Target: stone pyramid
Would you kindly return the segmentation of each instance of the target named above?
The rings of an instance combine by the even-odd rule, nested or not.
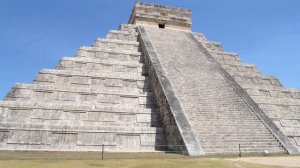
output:
[[[224,51],[218,42],[209,41],[201,34],[191,32],[191,10],[137,2],[132,11],[128,24],[122,24],[118,30],[110,31],[105,39],[97,39],[92,47],[81,47],[74,57],[65,57],[61,59],[55,70],[44,69],[39,72],[32,84],[16,84],[0,104],[0,150],[88,151],[100,151],[104,144],[106,151],[127,152],[149,152],[171,150],[194,156],[212,154],[258,153],[264,152],[298,154],[300,149],[300,90],[283,88],[278,79],[274,77],[264,76],[256,69],[255,65],[242,63],[237,54]]]

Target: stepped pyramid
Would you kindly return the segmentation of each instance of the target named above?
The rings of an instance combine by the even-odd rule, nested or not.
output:
[[[283,88],[277,78],[262,75],[254,65],[242,63],[237,54],[224,51],[220,43],[207,40],[202,34],[191,32],[191,11],[186,9],[137,2],[132,11],[128,24],[122,24],[118,30],[110,31],[105,39],[97,39],[91,47],[81,47],[74,57],[63,57],[55,69],[44,69],[39,72],[32,84],[16,84],[0,104],[0,150],[90,151],[100,151],[104,144],[106,151],[149,152],[171,150],[194,156],[212,154],[234,154],[239,153],[239,145],[242,153],[262,153],[266,150],[271,153],[281,153],[298,154],[300,149],[300,90]]]

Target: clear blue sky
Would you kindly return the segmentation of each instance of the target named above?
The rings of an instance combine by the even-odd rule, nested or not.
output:
[[[117,29],[120,23],[127,23],[134,3],[132,0],[13,0],[0,0],[0,94],[0,98],[4,97],[15,83],[31,83],[40,69],[45,68],[54,68],[62,56],[73,56],[79,47],[85,45],[91,45],[97,37],[104,37],[109,30]],[[300,79],[299,75],[300,69],[300,0],[165,0],[161,1],[155,0],[147,0],[151,2],[192,9],[192,31],[204,33],[208,39],[221,42],[225,50],[239,53],[243,62],[256,64],[262,73],[278,77],[285,87],[300,88]]]

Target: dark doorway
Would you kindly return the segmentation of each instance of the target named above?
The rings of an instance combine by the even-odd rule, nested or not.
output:
[[[165,23],[160,23],[159,22],[158,27],[164,29],[165,27]]]

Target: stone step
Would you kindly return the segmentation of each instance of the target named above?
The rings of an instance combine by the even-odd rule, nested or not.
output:
[[[226,111],[228,112],[224,111],[221,112],[217,111],[211,111],[207,112],[207,111],[204,112],[198,111],[198,113],[193,115],[198,115],[200,118],[201,116],[208,117],[212,117],[216,118],[220,117],[219,118],[223,117],[238,118],[242,118],[255,117],[254,113],[251,111],[243,112],[245,111],[235,111],[234,113],[231,111]]]
[[[192,119],[189,121],[201,124],[202,123],[215,123],[222,124],[219,122],[225,122],[226,124],[229,123],[238,123],[236,124],[241,123],[241,124],[248,123],[257,123],[261,120],[258,118],[235,118],[225,117],[221,118],[223,119],[217,118],[210,120],[205,120],[205,118],[203,117],[199,117],[198,120]],[[209,118],[208,116],[207,118]],[[243,121],[240,121],[241,120]]]
[[[11,113],[7,113],[4,117],[0,117],[0,122],[3,123],[10,122],[22,124],[21,123],[33,124],[54,125],[71,125],[75,122],[77,125],[92,126],[96,126],[103,127],[107,126],[138,127],[160,127],[160,121],[158,116],[153,114],[143,114],[125,113],[103,112],[89,112],[83,113],[66,112],[51,110],[36,110],[32,111],[24,109],[20,110],[11,110]]]
[[[263,123],[259,120],[247,121],[237,121],[239,120],[234,121],[230,121],[226,120],[226,118],[223,119],[225,120],[211,120],[213,121],[209,120],[208,121],[200,120],[198,121],[197,125],[204,125],[202,126],[208,125],[212,125],[218,127],[216,126],[222,127],[224,126],[225,127],[238,125],[243,126],[253,126],[260,125]],[[233,128],[235,128],[234,126]]]
[[[258,96],[276,98],[283,98],[292,99],[296,99],[300,100],[300,92],[287,91],[279,90],[275,91],[277,90],[268,90],[258,89],[260,90],[252,89],[247,89],[247,93],[251,96]]]
[[[237,53],[224,51],[222,51],[214,50],[210,52],[214,58],[222,64],[223,62],[226,63],[230,63],[234,62],[238,63],[240,62],[240,58],[238,54]]]
[[[203,144],[203,148],[208,149],[216,149],[220,148],[225,149],[223,150],[235,148],[239,146],[239,144],[241,145],[241,149],[262,148],[268,149],[271,148],[275,148],[280,147],[278,148],[283,148],[282,145],[278,144],[279,143],[275,144],[267,144],[251,143],[248,144],[244,143],[235,143],[237,144],[229,143],[225,143],[221,144],[213,144],[209,145]]]
[[[207,125],[194,125],[196,126],[200,129],[196,129],[199,131],[206,132],[216,132],[221,130],[222,131],[236,131],[240,132],[247,131],[262,131],[267,129],[266,127],[262,126],[260,126],[256,128],[255,127],[250,125],[249,126],[237,125],[233,126],[235,127],[231,126],[223,126]],[[255,128],[250,128],[250,127],[254,127]],[[259,125],[258,123],[257,125]]]
[[[251,96],[251,97],[256,103],[261,104],[277,105],[288,106],[300,106],[300,99],[288,98],[277,97],[263,96]]]
[[[278,79],[273,77],[261,76],[260,77],[255,75],[245,74],[232,74],[232,75],[237,82],[242,86],[244,85],[242,84],[248,84],[257,85],[274,86],[282,86]]]
[[[95,42],[111,43],[124,44],[131,45],[137,47],[139,46],[139,42],[137,41],[130,41],[117,39],[101,38],[97,38]]]
[[[34,101],[47,102],[49,102],[55,104],[60,102],[63,101],[76,104],[79,103],[89,102],[99,106],[107,106],[115,104],[119,105],[123,105],[125,104],[128,106],[145,106],[150,108],[155,107],[156,107],[154,100],[146,98],[144,100],[141,98],[123,98],[125,97],[117,98],[109,96],[108,97],[110,98],[103,98],[102,100],[102,97],[106,97],[106,95],[92,96],[88,95],[80,95],[64,93],[53,93],[52,97],[47,94],[42,93],[44,94],[33,95],[33,97],[27,98],[7,98],[6,102],[7,101],[26,102]],[[40,97],[45,96],[45,99]],[[75,96],[72,99],[71,96]]]
[[[2,110],[2,114],[7,113],[9,113],[9,110],[27,110],[38,109],[49,110],[64,111],[77,113],[90,112],[107,112],[116,113],[133,114],[137,113],[140,114],[145,114],[156,113],[157,109],[153,107],[149,108],[145,106],[137,106],[133,107],[127,106],[121,106],[117,104],[103,105],[99,105],[91,103],[85,102],[83,102],[79,104],[74,105],[74,103],[72,102],[61,102],[57,103],[43,102],[26,102],[6,101],[0,101],[0,107],[2,107],[0,110]]]
[[[256,68],[256,65],[254,64],[245,63],[241,62],[236,62],[226,63],[228,62],[224,63],[226,62],[222,63],[222,66],[229,66],[240,67],[242,71],[246,71],[247,68]]]
[[[212,144],[225,143],[229,142],[227,143],[235,143],[233,144],[240,143],[277,143],[281,144],[277,140],[273,138],[257,139],[251,138],[253,139],[243,138],[241,139],[220,139],[210,140],[204,139],[200,139],[201,144]]]
[[[195,126],[200,126],[198,127],[202,128],[200,127],[207,128],[208,125],[210,128],[219,129],[223,129],[221,128],[228,129],[238,129],[236,130],[241,129],[239,130],[246,129],[264,129],[266,128],[264,124],[259,122],[255,124],[238,124],[240,123],[234,124],[227,123],[213,124],[208,123],[204,124],[205,123],[199,124],[195,124]],[[222,122],[221,120],[220,122]]]
[[[252,133],[243,133],[237,134],[239,133],[232,134],[228,133],[210,134],[204,134],[198,133],[196,132],[197,136],[198,134],[201,140],[209,141],[213,142],[214,141],[238,141],[251,142],[251,140],[255,141],[256,140],[278,140],[270,133]],[[249,135],[252,134],[252,136]]]
[[[281,147],[275,147],[267,148],[269,147],[263,148],[258,148],[254,147],[256,148],[243,148],[241,149],[242,155],[245,154],[263,154],[266,149],[269,153],[286,153],[286,151]],[[238,147],[236,148],[226,149],[220,148],[210,149],[206,149],[204,150],[206,154],[237,154],[239,153],[239,149]]]
[[[113,39],[125,40],[130,41],[137,41],[137,39],[138,33],[134,32],[123,31],[117,30],[113,30],[111,31],[110,31],[106,37],[106,38]]]
[[[92,58],[105,59],[121,61],[140,61],[141,57],[140,59],[141,53],[139,52],[137,52],[129,50],[123,50],[115,48],[116,49],[111,49],[105,48],[107,49],[102,49],[95,47],[81,47],[78,51],[76,55],[76,57],[88,57]]]
[[[62,57],[62,59],[60,60],[63,64],[60,66],[67,67],[76,67],[76,64],[98,64],[110,66],[122,66],[134,68],[141,68],[143,67],[143,63],[141,63],[138,61],[120,61],[112,59],[104,59],[88,57]]]
[[[16,113],[9,115],[9,114],[4,118],[0,118],[0,122],[16,122],[20,124],[23,123],[31,124],[54,125],[72,125],[72,123],[76,123],[78,125],[105,127],[109,125],[115,127],[160,127],[160,121],[157,115],[124,114],[118,113],[95,113],[97,112],[91,113],[78,113],[62,112],[60,111],[56,112],[52,112],[52,114],[46,114],[42,111],[27,112],[27,110],[26,114],[20,114]]]
[[[257,91],[267,91],[271,93],[271,92],[275,92],[290,93],[292,97],[296,99],[300,99],[300,91],[299,89],[291,88],[285,88],[281,86],[271,86],[259,85],[243,84],[243,88],[247,90],[248,92],[248,88],[249,89]],[[275,93],[270,96],[275,95],[276,95]]]
[[[229,122],[225,123],[227,122],[221,123],[224,121],[220,121],[219,120],[220,124],[215,123],[213,124],[208,123],[210,122],[204,123],[195,124],[195,125],[200,126],[207,126],[209,125],[210,127],[219,128],[232,128],[230,127],[236,128],[238,126],[241,128],[246,128],[253,126],[262,125],[257,127],[260,128],[265,128],[263,124],[261,122],[251,123],[237,123]],[[250,129],[252,128],[248,128]]]
[[[201,42],[205,48],[211,51],[216,51],[214,50],[219,51],[224,51],[222,47],[220,42],[210,41],[204,40],[206,41],[203,41]]]
[[[150,133],[148,134],[159,133],[164,133],[163,128],[159,127],[125,127],[103,126],[99,126],[87,125],[89,126],[83,125],[72,124],[64,125],[50,125],[36,124],[18,123],[8,122],[10,123],[0,122],[0,129],[3,131],[17,130],[28,131],[52,131],[66,133],[86,132],[95,133],[107,132],[120,133],[136,133],[145,134]]]
[[[121,24],[119,28],[119,30],[124,31],[126,31],[130,33],[136,33],[136,31],[137,25],[129,24]]]
[[[206,118],[211,118],[213,120],[218,120],[222,118],[225,118],[231,120],[238,120],[247,119],[252,120],[256,120],[259,118],[252,112],[244,113],[238,114],[240,113],[234,113],[234,116],[231,112],[231,114],[227,113],[228,114],[223,113],[223,114],[212,112],[208,113],[204,113],[206,114],[199,113],[195,115],[194,113],[195,118],[196,117],[199,118],[203,117],[202,118],[208,117]]]
[[[198,115],[197,117],[199,122],[209,122],[228,121],[229,123],[233,122],[246,123],[246,122],[253,123],[260,121],[261,120],[257,117],[255,115],[253,112],[248,112],[251,113],[252,113],[252,115],[250,114],[249,113],[247,117],[239,116],[240,115],[235,116],[225,115],[212,116],[208,115],[199,117]],[[204,118],[210,118],[208,119],[204,120],[206,119]]]
[[[125,50],[138,51],[139,43],[135,41],[130,41],[114,39],[108,39],[98,38],[92,46],[100,49],[118,49]]]
[[[216,123],[225,122],[226,124],[229,123],[239,124],[240,122],[241,124],[248,123],[256,123],[260,122],[260,119],[258,118],[235,118],[225,117],[221,119],[219,118],[217,118],[209,120],[205,120],[205,118],[203,117],[200,118],[196,117],[194,118],[198,118],[198,120],[194,119],[192,119],[189,121],[201,124],[202,123]],[[244,121],[239,121],[239,120],[243,120]]]
[[[196,132],[202,133],[203,131],[203,136],[207,135],[208,136],[213,136],[217,135],[221,137],[231,137],[239,135],[242,137],[243,136],[247,136],[249,137],[257,135],[264,135],[268,136],[272,135],[267,128],[265,130],[267,131],[264,131],[262,129],[257,129],[257,132],[254,131],[255,129],[252,130],[249,129],[250,132],[251,131],[252,135],[249,135],[249,132],[247,132],[247,130],[243,131],[236,130],[234,129],[226,131],[226,129],[223,129],[217,128],[215,129],[206,129],[208,130],[202,129],[204,130],[197,129]],[[220,132],[216,132],[216,131],[217,130]],[[261,130],[262,130],[262,131],[258,131]],[[215,132],[211,132],[214,131],[215,131]]]
[[[194,33],[193,31],[194,38],[195,36],[197,40],[207,49],[211,51],[217,50],[218,51],[223,51],[223,50],[222,46],[220,42],[210,41],[208,41],[204,35],[205,34],[199,33]]]
[[[61,60],[59,64],[56,67],[56,69],[61,70],[66,70],[83,71],[87,72],[91,71],[94,72],[92,71],[98,72],[96,71],[105,72],[122,72],[130,74],[136,75],[140,74],[141,76],[143,74],[143,70],[142,65],[136,66],[132,66],[128,65],[124,66],[125,65],[106,64],[101,63],[85,62],[79,62],[67,60]]]
[[[75,93],[83,95],[105,95],[109,96],[110,95],[112,96],[117,95],[120,97],[136,98],[145,97],[150,98],[153,96],[151,92],[141,92],[140,89],[136,88],[128,87],[106,87],[94,85],[91,86],[87,85],[80,86],[80,87],[68,84],[64,85],[59,85],[51,83],[47,84],[16,84],[13,88],[11,92],[8,96],[9,97],[24,98],[32,96],[33,92],[43,92],[47,93],[62,92],[66,92]]]
[[[256,68],[247,66],[235,65],[222,65],[225,70],[227,70],[227,72],[231,75],[233,75],[240,74],[236,76],[245,76],[249,75],[249,76],[253,75],[262,76],[261,74]]]
[[[38,82],[55,83],[75,84],[82,85],[95,85],[103,83],[105,79],[105,83],[107,86],[118,87],[122,87],[125,81],[130,82],[144,81],[146,77],[139,75],[135,74],[137,75],[130,74],[123,72],[97,72],[93,71],[87,72],[82,71],[62,70],[48,69],[44,69],[39,72],[39,73],[33,82],[40,83]]]
[[[241,133],[239,134],[246,133],[270,133],[270,131],[265,128],[250,129],[246,127],[243,129],[244,128],[239,129],[233,128],[227,127],[229,128],[223,127],[216,127],[212,126],[206,129],[197,129],[197,133],[204,133],[209,135],[220,134],[227,134],[236,133],[234,134]],[[239,127],[238,124],[237,127]]]
[[[121,76],[121,74],[127,74],[125,73],[117,73],[113,76],[109,74],[115,74],[113,73],[101,73],[91,76],[94,74],[82,74],[78,71],[60,70],[56,70],[56,72],[43,71],[39,73],[33,82],[33,84],[47,86],[57,85],[57,87],[70,86],[75,89],[81,90],[78,88],[84,88],[85,91],[98,91],[99,93],[114,94],[119,91],[121,93],[128,93],[128,95],[136,94],[139,92],[146,92],[149,87],[149,82],[147,77],[140,76],[135,76],[127,75]],[[110,78],[112,77],[120,77],[118,78]],[[87,76],[81,76],[83,75],[89,75]],[[133,79],[127,79],[131,77]],[[94,76],[96,75],[99,77]]]
[[[223,141],[221,140],[227,141],[239,139],[242,140],[251,140],[251,138],[254,139],[272,139],[276,140],[274,136],[272,134],[268,133],[252,133],[252,136],[249,135],[249,133],[239,134],[224,134],[221,133],[217,134],[211,134],[213,135],[207,134],[197,134],[201,139],[205,139],[213,141],[216,140],[216,141],[218,140]]]
[[[233,138],[238,137],[246,137],[250,138],[251,136],[259,136],[263,138],[273,136],[271,133],[272,132],[250,132],[253,134],[249,134],[249,132],[236,132],[236,133],[233,131],[227,132],[223,132],[226,130],[219,131],[221,132],[210,133],[205,132],[202,134],[201,135],[201,130],[199,130],[199,134],[203,137],[216,137],[216,136],[220,138],[230,138],[235,137]],[[194,131],[197,133],[198,133],[198,131]],[[260,137],[256,137],[258,138]]]
[[[67,92],[46,92],[40,91],[38,92],[32,92],[32,96],[24,97],[26,96],[20,97],[16,97],[12,96],[6,98],[7,101],[28,102],[34,101],[45,102],[49,102],[54,104],[62,101],[76,104],[79,103],[89,102],[99,106],[103,105],[108,106],[113,104],[122,105],[126,104],[128,106],[140,106],[155,107],[155,102],[152,97],[127,97],[116,95],[105,95],[101,94],[95,95],[89,95],[77,93]]]
[[[3,116],[0,116],[0,122],[3,123],[9,123],[9,122],[21,124],[21,123],[26,124],[56,125],[73,125],[74,122],[77,125],[105,127],[107,126],[124,127],[160,127],[160,121],[158,115],[153,113],[149,114],[143,113],[140,114],[136,113],[123,113],[94,111],[90,112],[86,112],[82,111],[82,112],[52,110],[38,109],[22,109],[6,109]]]
[[[203,112],[200,111],[196,114],[193,115],[199,115],[196,117],[202,117],[200,116],[207,117],[218,118],[219,116],[219,118],[223,117],[236,118],[254,118],[257,116],[251,111],[246,112],[242,111],[244,112],[235,111],[233,114],[232,111],[227,111],[229,112],[224,111],[220,112],[217,111]]]

